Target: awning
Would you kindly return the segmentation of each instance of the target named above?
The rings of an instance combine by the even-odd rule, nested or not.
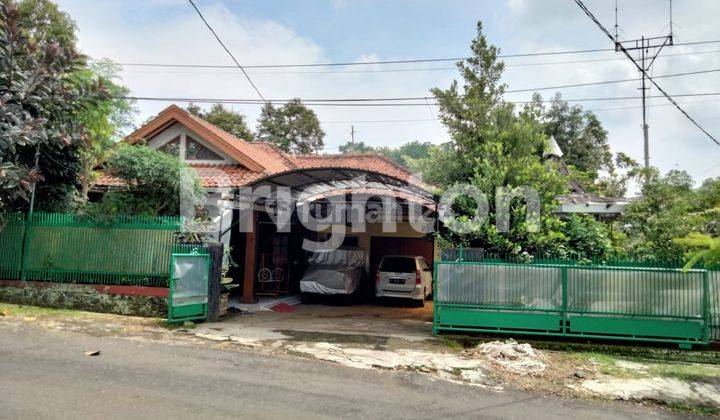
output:
[[[430,190],[430,186],[414,180],[405,180],[371,171],[343,168],[316,168],[312,169],[299,169],[271,175],[253,182],[248,186],[255,190],[261,186],[269,186],[273,192],[279,187],[290,187],[292,199],[298,206],[327,198],[347,195],[360,196],[386,196],[417,203],[427,207],[435,207],[436,197]],[[254,196],[251,198],[261,205],[264,199],[260,196]]]

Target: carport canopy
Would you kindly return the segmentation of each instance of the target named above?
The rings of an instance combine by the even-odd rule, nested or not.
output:
[[[427,207],[434,208],[436,203],[436,196],[430,190],[431,186],[413,179],[405,180],[376,172],[357,169],[339,168],[313,168],[311,169],[297,169],[276,174],[260,179],[249,185],[254,192],[257,187],[265,185],[275,190],[279,187],[290,187],[292,200],[299,206],[326,198],[350,194],[377,196],[387,196],[417,203]],[[265,195],[252,192],[252,197],[246,197],[260,204],[265,204]]]

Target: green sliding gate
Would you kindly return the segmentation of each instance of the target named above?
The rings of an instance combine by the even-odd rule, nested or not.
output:
[[[434,331],[466,331],[512,333],[680,343],[684,348],[693,344],[707,344],[710,338],[710,276],[708,271],[642,267],[581,265],[548,263],[515,263],[493,260],[469,262],[460,259],[455,261],[441,261],[436,264]]]
[[[168,298],[168,322],[174,323],[195,320],[203,320],[207,317],[208,303],[208,284],[210,264],[210,256],[206,248],[197,246],[178,245],[171,256],[170,271],[170,284]]]

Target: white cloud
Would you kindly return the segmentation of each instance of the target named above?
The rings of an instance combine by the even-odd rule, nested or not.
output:
[[[177,0],[155,0],[145,2],[62,0],[60,5],[78,21],[81,48],[94,58],[106,57],[128,62],[233,64],[186,1]],[[249,69],[251,75],[266,98],[310,98],[424,96],[432,86],[446,86],[457,75],[455,71],[386,72],[403,66],[364,66],[343,68],[313,68],[285,70]],[[567,0],[509,0],[508,12],[492,5],[499,18],[486,22],[485,29],[494,36],[489,40],[502,47],[503,53],[611,47],[610,43],[584,14]],[[272,20],[239,15],[218,3],[202,3],[202,10],[239,61],[244,64],[329,62],[327,48],[299,32]],[[125,82],[135,95],[232,98],[257,98],[239,70],[128,68],[123,74]],[[649,120],[653,163],[663,170],[685,168],[694,175],[720,161],[720,149],[673,108],[664,106],[651,108]],[[638,77],[630,62],[620,60],[574,65],[531,67],[508,67],[504,79],[511,89]],[[394,124],[356,123],[357,139],[373,145],[398,145],[410,140],[445,141],[448,135],[436,120]],[[681,41],[720,39],[720,30],[710,17],[720,15],[720,2],[706,0],[699,2],[677,4],[675,8],[675,29]],[[641,161],[642,143],[639,109],[598,112],[615,151],[624,151]],[[401,108],[314,107],[322,121],[407,120],[428,119],[433,111],[426,106]],[[666,7],[653,3],[621,3],[620,23],[627,36],[658,33],[667,22]],[[720,67],[720,53],[662,58],[655,63],[655,75]],[[720,78],[712,75],[658,79],[669,93],[720,91]],[[566,98],[638,95],[638,82],[562,90]],[[720,122],[715,116],[717,108],[713,102],[694,102],[684,106],[711,132],[720,137]],[[336,151],[338,145],[349,139],[350,124],[325,124],[327,150]],[[610,52],[601,54],[507,59],[507,64],[592,58],[618,58],[618,54]],[[609,28],[614,23],[612,9],[605,0],[587,0],[588,4]],[[350,51],[344,53],[360,63],[387,58],[376,51]],[[166,103],[141,102],[139,122],[164,108]],[[593,109],[640,105],[639,101],[620,102],[586,102],[585,108]],[[259,112],[259,106],[234,104],[233,108],[246,114],[253,123]],[[720,49],[717,45],[667,48],[666,53]],[[530,93],[509,95],[510,99],[523,100],[529,98]],[[351,7],[337,0],[333,7]],[[470,39],[458,40],[459,45],[469,45]],[[357,71],[383,69],[375,74]],[[401,40],[403,32],[399,30],[397,42],[413,42]],[[704,175],[720,175],[720,169]],[[662,99],[652,99],[653,104],[663,103]],[[542,91],[548,98],[554,91]],[[130,10],[128,4],[134,4],[137,10]],[[434,65],[447,68],[449,63]]]

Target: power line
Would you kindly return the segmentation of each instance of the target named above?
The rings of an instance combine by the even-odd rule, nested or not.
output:
[[[424,72],[439,71],[454,71],[458,68],[454,66],[450,67],[432,67],[410,68],[374,69],[344,70],[332,70],[318,71],[314,70],[292,71],[249,71],[248,73],[255,76],[268,75],[317,74],[345,74],[390,73]],[[578,64],[600,62],[625,61],[626,58],[613,57],[615,58],[588,59],[584,60],[554,61],[530,63],[506,63],[504,67],[528,67],[571,64]],[[657,58],[664,59],[669,57],[719,53],[720,50],[711,50],[707,51],[691,51],[672,54],[667,54]],[[214,70],[236,69],[236,66],[224,65],[200,65],[196,67],[190,64],[190,69],[196,68]],[[122,66],[136,66],[148,68],[168,68],[164,65],[160,64],[159,65],[144,63],[117,63]],[[169,73],[190,74],[197,73],[193,71],[146,71],[151,74],[155,73],[162,74]],[[182,65],[172,65],[172,67],[181,68],[186,68]],[[128,70],[134,72],[144,72],[141,70]]]
[[[418,100],[431,99],[435,97],[419,97],[407,98],[348,98],[318,99],[301,99],[304,104],[310,106],[331,106],[348,107],[353,106],[364,107],[394,107],[417,106],[427,106],[429,102],[399,102],[414,99]],[[143,101],[176,102],[215,103],[250,105],[264,105],[265,100],[234,98],[162,97],[140,96],[114,96],[113,99],[121,99]],[[562,99],[568,102],[620,101],[625,100],[637,100],[641,96],[626,96],[622,97],[599,97]],[[720,92],[700,92],[696,93],[677,94],[673,97],[697,97],[720,96]],[[532,103],[531,99],[523,101],[504,101],[505,103],[522,104]],[[286,103],[293,99],[271,99],[270,101],[276,103]],[[647,98],[666,98],[666,95],[648,95]],[[551,103],[552,99],[539,101],[545,103]],[[440,105],[435,102],[430,102],[430,105]],[[397,101],[393,103],[388,102]]]
[[[628,82],[641,80],[641,78],[633,78],[631,79],[624,79],[605,81],[601,81],[581,83],[563,85],[549,86],[544,87],[509,90],[505,91],[505,93],[513,93],[546,90],[551,90],[567,88],[591,86],[608,84],[612,84]],[[667,78],[692,75],[705,74],[709,73],[720,72],[720,68],[710,69],[697,71],[678,73],[655,76],[653,78]]]
[[[170,101],[175,100],[181,102],[189,101],[211,103],[231,103],[248,104],[272,102],[285,103],[291,99],[272,99],[268,100],[263,97],[262,101],[242,98],[238,99],[194,98],[172,97],[134,96],[117,97],[123,99],[151,101]],[[363,98],[323,98],[301,99],[307,105],[325,103],[371,102],[398,102],[435,100],[434,96],[407,96],[405,97],[385,97]],[[503,93],[517,93],[591,86],[622,83],[640,80],[638,77],[629,79],[623,79],[548,86],[508,90]],[[719,68],[677,73],[654,76],[656,78],[667,78],[720,72]],[[634,99],[638,97],[631,97],[584,99],[578,99],[573,101],[611,100]],[[693,93],[675,96],[697,96],[706,95],[703,93]],[[527,101],[505,101],[512,103],[527,103]],[[419,103],[404,105],[413,106],[419,106]],[[386,104],[384,106],[399,105],[403,104]],[[715,95],[713,92],[707,95]],[[435,102],[429,105],[437,105]]]
[[[641,72],[663,95],[670,102],[689,120],[714,142],[720,146],[720,142],[705,129],[693,118],[668,94],[661,88],[657,82],[647,74],[646,69],[642,66],[638,65],[637,63],[625,47],[620,43],[616,43],[616,48],[623,52]],[[576,3],[585,13],[600,29],[607,36],[614,42],[615,40],[613,36],[584,4],[581,0],[575,0]]]
[[[361,66],[374,65],[405,64],[443,62],[454,62],[468,59],[469,57],[451,57],[449,58],[430,58],[399,60],[381,60],[357,62],[306,63],[274,64],[268,64],[246,65],[241,67],[245,69],[262,68],[292,68],[315,67]],[[601,49],[569,50],[565,51],[552,51],[528,53],[506,54],[499,54],[497,58],[513,58],[562,55],[607,52],[616,51],[611,48],[603,48]],[[161,63],[119,62],[118,64],[123,66],[146,67],[213,68],[233,68],[236,66],[225,65],[203,64]],[[683,43],[676,43],[675,46],[688,46],[720,43],[720,40],[710,40],[706,41],[702,41]]]
[[[555,90],[560,89],[601,85],[622,83],[640,80],[639,78],[631,78],[629,79],[623,79],[578,83],[561,85],[545,86],[511,90],[507,90],[503,93],[515,93],[530,92],[546,90]],[[407,101],[435,99],[431,96],[410,96],[406,97],[391,97],[369,98],[339,98],[317,99],[306,99],[302,102],[371,102],[394,101]],[[720,68],[668,74],[656,76],[653,78],[668,78],[704,74],[720,72]],[[289,99],[272,99],[271,102],[285,102]],[[149,100],[142,97],[138,97],[138,100]],[[268,101],[263,98],[263,103]],[[245,98],[240,101],[247,101]]]
[[[720,164],[719,164],[712,166],[713,167],[707,169],[703,171],[698,173],[695,175],[693,176],[697,177],[704,174],[709,172],[715,169],[720,168]]]
[[[212,27],[207,21],[201,12],[192,0],[188,0],[199,16],[204,23],[214,36],[220,45],[232,59],[245,76],[248,81],[262,100],[265,101],[265,99],[262,94],[258,88],[254,83],[246,71],[230,51],[225,45]]]
[[[322,124],[361,124],[384,123],[401,123],[424,122],[437,121],[437,118],[426,118],[424,119],[401,119],[379,120],[364,120],[342,121],[321,121]]]

